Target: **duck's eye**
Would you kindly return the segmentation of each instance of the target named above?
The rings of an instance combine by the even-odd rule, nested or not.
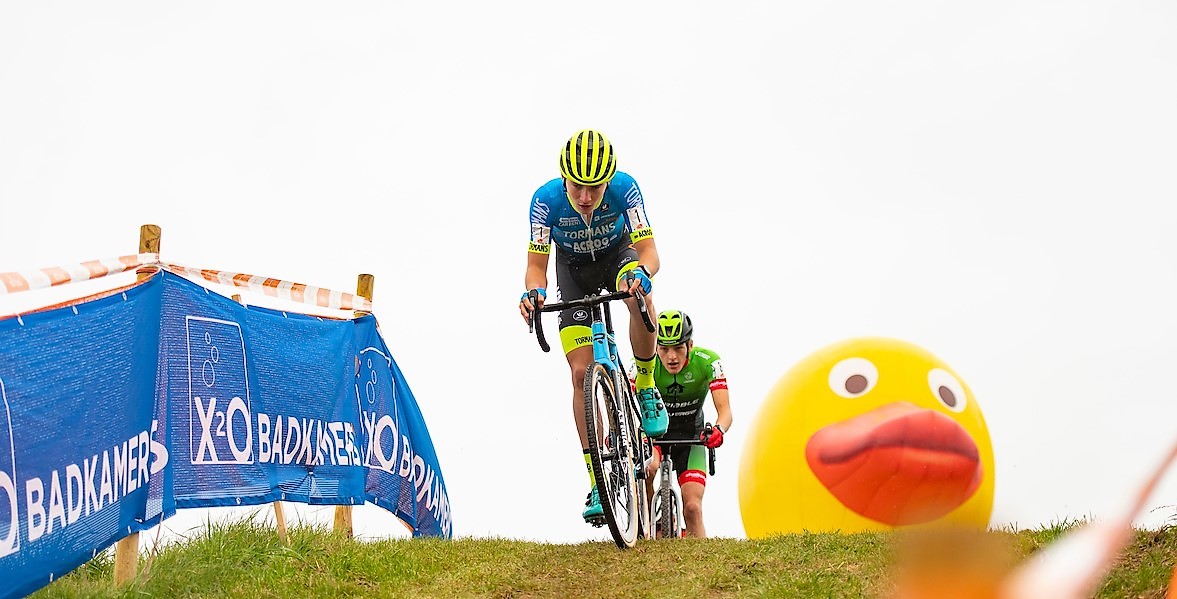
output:
[[[928,378],[929,386],[932,393],[945,407],[954,412],[962,412],[968,403],[962,383],[946,370],[935,368],[929,371]]]
[[[854,398],[862,396],[871,390],[876,384],[878,380],[878,369],[872,362],[863,358],[854,357],[845,359],[839,362],[831,369],[828,380],[829,386],[834,393],[844,398]]]

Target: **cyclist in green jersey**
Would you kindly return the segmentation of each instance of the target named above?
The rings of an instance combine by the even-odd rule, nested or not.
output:
[[[674,309],[659,313],[657,321],[657,341],[654,379],[669,414],[669,426],[661,439],[670,440],[701,439],[705,446],[678,446],[671,454],[681,491],[687,536],[706,537],[703,521],[702,502],[706,485],[707,453],[705,447],[714,449],[720,446],[732,422],[726,377],[719,356],[713,351],[695,345],[693,341],[693,323],[686,313]],[[709,435],[704,432],[705,424],[704,403],[709,393],[716,413],[716,420]],[[656,446],[654,458],[647,468],[647,485],[651,486],[661,459],[660,451]]]

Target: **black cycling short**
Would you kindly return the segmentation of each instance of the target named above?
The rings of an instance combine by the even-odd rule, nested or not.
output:
[[[597,255],[594,261],[569,260],[568,255],[557,247],[555,266],[558,302],[580,299],[604,289],[615,291],[622,274],[637,267],[639,254],[630,245],[624,244],[613,250],[605,250]],[[559,313],[559,327],[562,346],[565,354],[579,347],[592,345],[590,312],[584,308],[568,308]]]

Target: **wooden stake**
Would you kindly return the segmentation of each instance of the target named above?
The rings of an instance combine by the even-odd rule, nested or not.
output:
[[[281,543],[285,546],[290,546],[287,529],[282,502],[280,501],[274,501],[273,506],[276,523],[277,534]]]
[[[353,513],[353,506],[347,505],[336,506],[334,521],[334,531],[343,533],[350,538],[354,536],[352,513]],[[374,279],[374,275],[368,274],[359,274],[357,282],[357,295],[367,299],[370,301],[373,299]],[[360,317],[369,313],[363,311],[355,311],[355,316]]]
[[[368,274],[359,274],[357,281],[357,295],[361,296],[370,301],[373,299],[374,279],[374,275]],[[362,311],[356,311],[355,314],[358,317],[368,314],[368,312]]]
[[[139,539],[139,533],[135,532],[119,540],[116,545],[114,571],[115,585],[121,586],[133,580],[137,575]],[[140,227],[139,253],[156,253],[160,251],[161,228],[157,225],[145,224]],[[149,277],[152,273],[142,273],[138,275],[140,280]]]

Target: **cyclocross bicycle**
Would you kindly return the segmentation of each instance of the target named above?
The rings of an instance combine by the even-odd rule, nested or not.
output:
[[[638,491],[639,479],[644,488],[645,471],[641,466],[648,456],[649,446],[643,442],[639,406],[618,354],[608,302],[632,297],[628,291],[591,295],[581,299],[545,305],[532,313],[530,324],[544,352],[551,351],[543,332],[540,313],[558,311],[570,308],[581,308],[590,311],[594,361],[586,370],[584,386],[585,416],[591,464],[603,510],[603,519],[591,523],[595,526],[607,525],[616,544],[621,548],[632,547],[639,536],[649,537],[649,513],[644,491]],[[655,330],[641,291],[637,290],[632,296],[637,300],[643,323],[650,332]],[[538,298],[533,290],[531,297],[532,305],[538,305]]]
[[[657,439],[652,442],[662,450],[662,458],[659,468],[658,483],[653,499],[652,514],[656,536],[660,538],[677,538],[683,536],[685,529],[685,521],[682,514],[682,505],[681,490],[675,477],[671,451],[675,446],[684,446],[703,445],[703,441],[699,439],[669,440]],[[714,476],[715,470],[715,453],[713,448],[707,448],[709,475]],[[710,436],[712,425],[707,423],[703,432],[705,436]]]

